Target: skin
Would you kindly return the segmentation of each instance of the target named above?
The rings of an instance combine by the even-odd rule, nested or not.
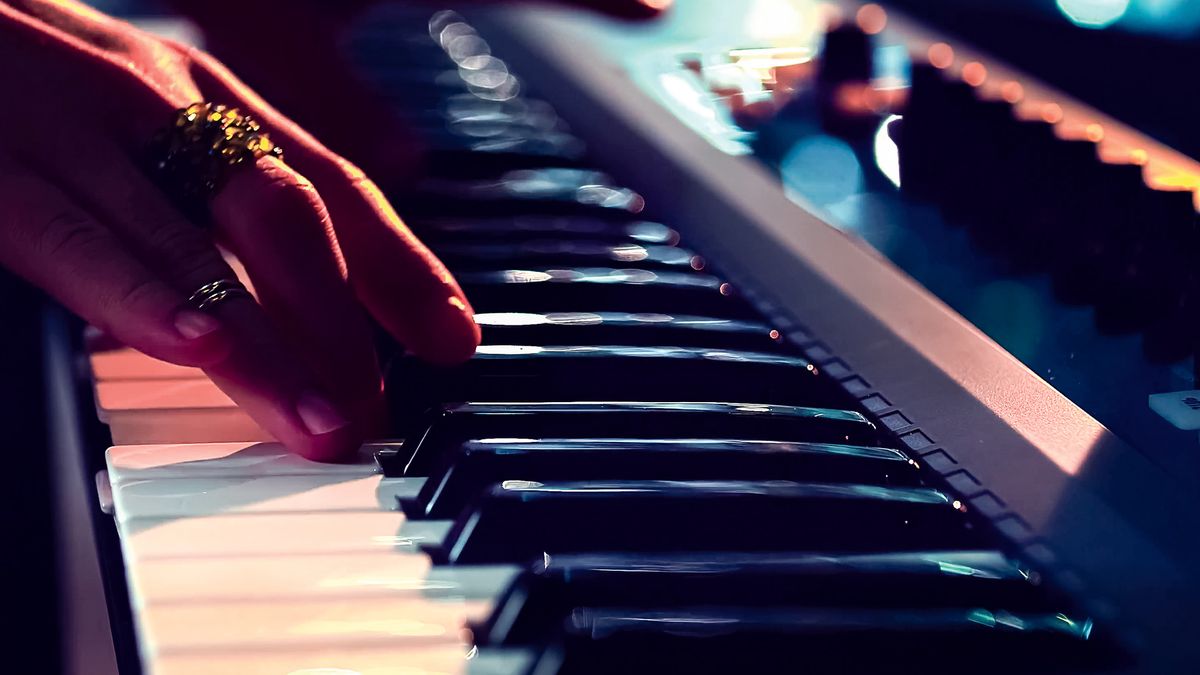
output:
[[[0,106],[0,124],[11,131],[0,142],[0,262],[115,339],[161,360],[201,368],[265,429],[293,451],[316,460],[337,460],[378,429],[383,409],[379,368],[371,343],[368,314],[413,353],[434,363],[453,364],[469,358],[480,340],[469,303],[445,267],[415,238],[366,174],[266,102],[211,55],[151,35],[72,0],[0,0],[0,73],[0,90],[22,92],[22,105]],[[235,170],[211,201],[212,229],[197,228],[168,201],[141,169],[145,141],[173,119],[175,111],[197,101],[219,101],[253,115],[285,150],[285,161],[263,157],[253,170]],[[221,22],[198,11],[198,20],[234,60],[259,61],[284,71],[301,60],[302,43],[285,40],[264,60],[260,42],[244,40],[239,28],[258,22]],[[186,298],[203,284],[234,275],[217,246],[233,252],[244,265],[258,299],[235,298],[204,314],[187,307]],[[406,172],[419,165],[419,154],[362,93],[351,89],[346,105],[353,119],[360,113],[371,132],[359,137],[384,139],[391,156],[404,158]],[[323,85],[335,91],[346,78],[340,62],[326,61],[312,77],[278,78],[273,93],[291,102]],[[311,35],[324,36],[308,46],[319,55],[334,42],[315,4],[295,0],[286,6]],[[652,6],[630,0],[607,7],[625,15],[653,14]],[[280,2],[261,0],[243,5],[267,18]],[[335,132],[334,121],[311,115],[316,126]]]

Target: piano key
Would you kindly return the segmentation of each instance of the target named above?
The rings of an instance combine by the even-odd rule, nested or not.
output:
[[[516,267],[547,265],[581,266],[618,264],[639,269],[664,269],[701,270],[705,264],[704,260],[693,251],[681,247],[630,243],[611,244],[600,242],[569,240],[536,239],[509,243],[443,243],[436,248],[437,256],[453,271],[494,268],[499,264]]]
[[[427,556],[410,552],[348,553],[191,558],[168,558],[144,560],[127,570],[130,596],[136,606],[203,600],[207,601],[270,600],[369,597],[395,597],[493,599],[501,596],[521,571],[512,565],[434,566]]]
[[[213,652],[162,655],[153,658],[149,670],[155,675],[211,675],[215,673],[235,673],[242,675],[528,675],[535,657],[531,650],[509,649],[491,649],[477,650],[456,645],[417,647],[396,645],[388,646],[367,646],[339,645],[335,647],[299,647],[282,650],[245,651],[224,648]]]
[[[467,442],[435,470],[411,499],[400,498],[406,513],[412,517],[451,518],[457,516],[474,496],[492,484],[515,479],[544,482],[582,480],[715,480],[720,479],[743,480],[767,479],[919,485],[920,473],[916,463],[897,450],[888,448],[768,441],[692,439],[603,439],[486,439]]]
[[[580,311],[641,312],[692,315],[760,320],[760,316],[734,293],[732,286],[712,275],[693,272],[672,272],[614,268],[563,268],[508,269],[485,272],[464,272],[456,275],[476,310],[482,312],[563,312]]]
[[[512,169],[534,170],[548,166],[575,168],[585,165],[585,146],[579,139],[568,134],[545,133],[474,139],[470,141],[459,139],[434,144],[425,150],[423,168],[430,176],[472,179],[484,179]],[[490,208],[443,208],[443,202],[418,204],[415,212],[420,215],[444,215],[447,211],[471,214],[492,215]],[[555,211],[567,211],[584,210],[577,205],[573,208],[563,202]],[[516,207],[508,207],[500,210],[516,215]],[[401,199],[402,208],[413,209],[413,204],[407,204]],[[498,202],[489,202],[490,207]]]
[[[541,482],[510,480],[491,487],[456,522],[442,542],[421,545],[436,561],[454,564],[524,562],[541,555],[601,551],[658,552],[688,550],[747,551],[792,551],[798,546],[810,550],[878,551],[976,547],[981,541],[951,498],[935,489],[782,481],[631,481]]]
[[[697,348],[582,345],[556,346],[516,345],[481,345],[471,360],[455,368],[434,367],[409,357],[392,362],[384,378],[391,388],[390,404],[399,411],[421,411],[437,403],[486,399],[500,391],[507,400],[622,400],[634,391],[641,399],[667,401],[684,397],[702,400],[722,398],[759,403],[843,407],[854,403],[834,381],[821,377],[817,368],[803,358],[790,355]]]
[[[109,425],[114,443],[118,445],[160,443],[274,440],[209,379],[131,380],[99,381],[94,385],[98,417]]]
[[[627,434],[633,438],[693,438],[771,440],[872,445],[877,439],[875,426],[857,412],[842,410],[724,402],[656,402],[634,401],[574,402],[472,402],[444,406],[427,415],[419,433],[413,435],[398,452],[380,452],[379,461],[387,475],[428,475],[440,457],[457,450],[465,441],[488,438],[596,438]]]
[[[331,474],[253,477],[176,478],[123,481],[114,486],[113,493],[116,516],[119,520],[257,513],[287,513],[398,510],[398,500],[415,498],[424,480],[420,479],[385,478],[380,475],[359,477]]]
[[[1038,584],[1036,574],[996,551],[955,551],[856,554],[773,554],[721,553],[637,555],[611,553],[576,555],[548,555],[536,561],[498,601],[489,620],[475,628],[477,642],[488,645],[536,644],[555,632],[573,608],[639,606],[666,609],[689,606],[720,606],[766,607],[782,605],[817,607],[989,607],[1010,610],[1049,612],[1059,610]]]
[[[414,191],[399,198],[398,208],[417,217],[433,213],[441,217],[449,215],[477,215],[484,216],[538,214],[565,215],[589,215],[619,217],[640,213],[644,207],[644,199],[632,189],[614,185],[607,175],[594,170],[562,167],[516,169],[489,179],[460,180],[429,178],[418,183]],[[508,151],[511,143],[531,141],[535,136],[511,139],[484,139],[471,143],[472,149],[498,147]]]
[[[373,454],[390,447],[399,448],[397,443],[378,443],[364,445],[353,460],[342,463],[325,463],[309,460],[289,451],[281,444],[274,442],[235,442],[231,443],[192,443],[113,446],[106,451],[106,462],[110,479],[114,485],[125,481],[165,478],[210,478],[321,475],[349,478],[367,476],[380,471]]]
[[[778,672],[792,670],[801,659],[805,673],[925,672],[933,663],[980,672],[1075,672],[1078,668],[1099,665],[1103,660],[1090,642],[1094,625],[1090,619],[1075,619],[1061,614],[1017,613],[979,609],[856,610],[782,607],[775,609],[715,608],[657,610],[649,608],[609,609],[580,608],[573,612],[567,624],[567,642],[562,653],[551,653],[535,668],[537,673],[571,674],[627,672],[642,673],[681,672],[695,673]]]
[[[645,221],[624,222],[582,217],[530,216],[505,218],[441,219],[415,221],[414,226],[424,241],[436,249],[440,247],[440,242],[464,241],[471,242],[499,241],[508,242],[524,239],[551,237],[558,239],[572,239],[611,242],[638,242],[657,245],[676,245],[681,240],[678,232],[660,223]]]
[[[140,608],[138,625],[143,655],[224,651],[230,649],[313,647],[342,645],[421,646],[444,644],[466,645],[469,635],[465,628],[466,622],[485,617],[492,604],[486,600],[427,600],[416,598],[381,597],[344,599],[214,602],[150,605]]]
[[[263,555],[294,555],[322,553],[400,552],[413,551],[418,543],[440,541],[450,527],[451,523],[440,521],[409,522],[400,512],[376,512],[284,513],[264,513],[171,518],[142,518],[119,521],[118,526],[123,551],[127,564],[137,564],[144,560],[174,557],[221,557]]]
[[[155,380],[160,379],[171,380],[207,378],[201,369],[197,368],[182,366],[159,360],[127,347],[96,351],[89,354],[89,361],[92,377],[98,381],[127,380]]]
[[[734,319],[646,313],[590,312],[552,312],[546,313],[504,312],[475,314],[475,319],[482,332],[482,341],[485,345],[508,344],[551,345],[579,344],[702,347],[733,350],[774,352],[789,349],[780,331],[760,322]]]

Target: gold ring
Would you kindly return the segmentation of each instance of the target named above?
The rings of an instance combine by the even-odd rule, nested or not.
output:
[[[274,143],[256,121],[236,108],[201,101],[177,111],[171,123],[154,135],[148,146],[148,159],[161,187],[189,216],[198,217],[201,222],[206,222],[208,201],[222,186],[234,167],[253,164],[263,156],[283,157],[282,149]]]
[[[197,310],[204,311],[211,309],[221,302],[234,297],[243,297],[252,298],[251,294],[241,282],[235,279],[224,278],[206,284],[202,286],[189,296],[187,302]]]

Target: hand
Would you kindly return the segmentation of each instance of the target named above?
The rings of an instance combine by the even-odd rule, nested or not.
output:
[[[318,459],[336,459],[358,444],[381,412],[380,378],[363,307],[413,353],[438,363],[468,359],[479,340],[468,303],[448,272],[407,229],[375,186],[353,165],[333,153],[261,99],[209,55],[158,39],[70,0],[24,0],[0,4],[1,90],[9,94],[0,110],[0,228],[0,263],[48,291],[70,309],[122,342],[152,356],[178,364],[200,367],[265,429],[299,454]],[[237,107],[257,118],[285,151],[286,162],[264,157],[255,168],[235,170],[211,203],[213,230],[202,229],[182,216],[145,174],[141,165],[144,145],[180,108],[205,99]],[[208,314],[189,309],[185,298],[202,284],[233,275],[216,244],[230,248],[245,265],[260,300],[232,299]]]

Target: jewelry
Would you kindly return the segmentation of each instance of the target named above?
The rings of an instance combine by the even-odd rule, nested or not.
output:
[[[208,201],[221,188],[231,171],[242,165],[253,165],[257,159],[267,155],[282,158],[282,149],[273,143],[257,122],[237,108],[202,102],[178,110],[172,123],[154,135],[148,147],[149,160],[160,185],[184,212],[204,223],[208,220]]]
[[[241,282],[235,279],[223,278],[206,284],[197,289],[187,300],[188,304],[200,311],[210,310],[220,303],[230,298],[241,297],[252,298],[251,294]]]

